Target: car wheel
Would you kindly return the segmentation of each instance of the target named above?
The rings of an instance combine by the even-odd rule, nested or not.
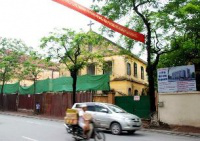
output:
[[[122,131],[121,126],[119,123],[113,123],[111,126],[111,130],[112,134],[117,135],[121,134]]]
[[[130,134],[130,135],[135,133],[135,130],[131,130],[133,131],[128,131],[127,130],[128,134]]]

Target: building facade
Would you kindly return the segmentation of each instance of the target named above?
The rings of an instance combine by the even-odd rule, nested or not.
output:
[[[55,64],[55,66],[50,66],[48,67],[43,66],[42,64],[38,64],[37,66],[38,72],[36,80],[54,79],[60,77],[60,72],[58,67],[55,67],[59,64]],[[22,80],[20,82],[21,87],[22,86],[29,86],[33,84],[34,84],[33,77],[34,76],[27,76]],[[14,78],[5,83],[8,84],[12,84],[20,81],[19,80],[20,79],[16,79]],[[18,71],[22,71],[24,70],[20,70]]]
[[[111,90],[115,91],[116,96],[120,96],[127,95],[131,96],[136,95],[146,95],[147,93],[148,82],[147,79],[146,66],[147,66],[146,62],[136,56],[132,54],[126,55],[121,55],[120,51],[124,50],[123,48],[119,46],[105,38],[105,41],[110,43],[108,47],[106,47],[107,53],[105,53],[105,57],[103,58],[104,62],[104,65],[96,65],[96,63],[92,63],[90,64],[79,72],[79,75],[83,75],[87,74],[94,75],[101,75],[107,73],[111,74],[110,75],[110,86]],[[61,70],[60,68],[60,75],[63,76],[70,76],[70,72],[65,69],[64,68],[64,64]],[[88,49],[88,50],[94,52],[98,51],[101,47],[93,47],[89,44]]]
[[[38,75],[37,80],[39,80],[52,79],[59,78],[60,77],[59,70],[60,69],[45,68],[47,69],[42,69],[41,71]],[[21,81],[20,84],[22,86],[29,86],[33,84],[34,83],[33,80],[27,78],[27,79]]]

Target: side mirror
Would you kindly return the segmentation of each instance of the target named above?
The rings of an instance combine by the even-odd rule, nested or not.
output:
[[[99,112],[108,113],[108,110],[107,109],[103,109]]]

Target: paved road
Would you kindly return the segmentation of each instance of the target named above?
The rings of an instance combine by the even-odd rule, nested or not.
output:
[[[70,137],[72,136],[68,134],[67,133],[62,122],[51,121],[47,120],[42,120],[38,119],[21,117],[6,115],[1,115],[0,113],[0,141],[72,141],[74,140]],[[109,141],[199,141],[200,139],[200,138],[194,137],[190,137],[173,135],[169,135],[160,133],[156,133],[144,131],[139,131],[132,135],[128,135],[124,133],[124,134],[119,136],[115,136],[109,133],[106,133],[106,140]]]

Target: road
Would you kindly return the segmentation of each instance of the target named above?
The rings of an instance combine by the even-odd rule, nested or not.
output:
[[[0,114],[0,141],[73,141],[72,137],[66,131],[64,126],[62,122],[53,121],[37,119],[33,118],[20,117],[18,116],[4,115]],[[170,135],[159,133],[150,132],[144,131],[139,131],[132,135],[128,135],[124,133],[124,134],[119,136],[115,136],[113,135],[108,132],[106,134],[106,141],[161,141],[159,140],[166,141],[199,141],[200,139],[200,138],[194,137],[190,137],[174,135]]]

